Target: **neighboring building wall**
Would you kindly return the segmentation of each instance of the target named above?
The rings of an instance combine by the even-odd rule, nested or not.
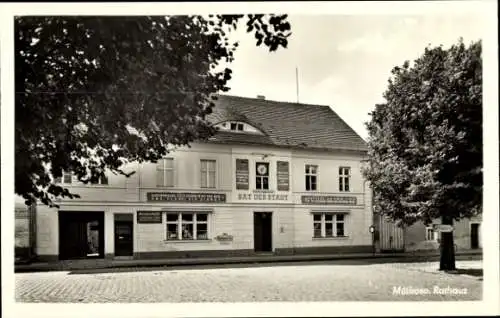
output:
[[[36,252],[37,257],[41,260],[57,260],[59,251],[59,238],[58,215],[57,208],[50,208],[41,204],[37,206],[37,228],[36,235],[37,239]]]
[[[438,240],[426,240],[426,226],[421,222],[417,222],[411,226],[407,227],[404,232],[405,238],[405,243],[406,250],[410,251],[433,250],[439,250],[439,245]]]
[[[429,239],[426,232],[428,227],[432,227],[432,225],[425,226],[422,222],[418,222],[405,229],[405,240],[408,251],[421,250],[439,250],[439,242],[440,234],[436,231],[433,239]],[[457,250],[471,249],[471,224],[474,223],[481,224],[481,217],[474,217],[476,218],[469,219],[465,218],[454,222],[454,242]],[[479,225],[479,248],[482,248],[481,229],[481,225]],[[440,220],[436,220],[433,224],[440,224]]]
[[[29,256],[30,242],[30,222],[29,209],[25,206],[19,206],[15,208],[15,254],[16,258],[26,258]]]
[[[15,257],[19,260],[27,260],[32,258],[35,251],[36,239],[36,206],[26,206],[23,197],[15,196]]]

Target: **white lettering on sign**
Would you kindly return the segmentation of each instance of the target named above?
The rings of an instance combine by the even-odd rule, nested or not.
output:
[[[288,195],[281,194],[263,193],[250,193],[244,194],[246,193],[241,193],[239,194],[238,195],[238,200],[247,200],[245,201],[254,200],[263,201],[267,200],[271,201],[282,200],[288,200]]]

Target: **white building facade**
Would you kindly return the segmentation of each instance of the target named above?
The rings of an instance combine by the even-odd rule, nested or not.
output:
[[[135,259],[251,255],[262,253],[270,254],[335,253],[370,252],[372,247],[372,238],[369,228],[372,223],[371,190],[361,175],[361,165],[366,155],[366,148],[363,140],[328,107],[277,102],[221,95],[210,120],[221,129],[210,141],[192,143],[190,148],[178,148],[157,163],[129,164],[124,170],[137,172],[128,178],[109,173],[106,179],[95,185],[83,185],[68,173],[60,181],[81,198],[61,201],[58,209],[37,205],[36,253],[41,260],[53,260],[87,258],[131,258]]]

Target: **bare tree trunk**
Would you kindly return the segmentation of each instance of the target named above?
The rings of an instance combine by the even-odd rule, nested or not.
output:
[[[449,232],[441,232],[440,253],[440,266],[439,270],[456,270],[455,263],[455,253],[453,235],[453,231]],[[453,219],[449,217],[443,216],[442,219],[442,225],[453,225]]]

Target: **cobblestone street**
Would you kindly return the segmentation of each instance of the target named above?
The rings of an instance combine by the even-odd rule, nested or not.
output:
[[[25,273],[16,275],[16,302],[69,302],[73,303],[108,302],[240,302],[263,301],[350,301],[359,300],[366,301],[379,300],[402,301],[435,300],[480,300],[482,296],[482,282],[480,277],[442,273],[437,271],[438,266],[437,262],[407,264],[403,263],[360,265],[343,265],[331,264],[283,266],[236,268],[161,270],[101,273],[97,274],[72,274],[66,272]],[[481,268],[482,261],[457,261],[457,268]],[[466,288],[465,294],[452,294],[447,287],[454,288],[462,290]],[[420,289],[420,294],[415,295],[415,289]]]

